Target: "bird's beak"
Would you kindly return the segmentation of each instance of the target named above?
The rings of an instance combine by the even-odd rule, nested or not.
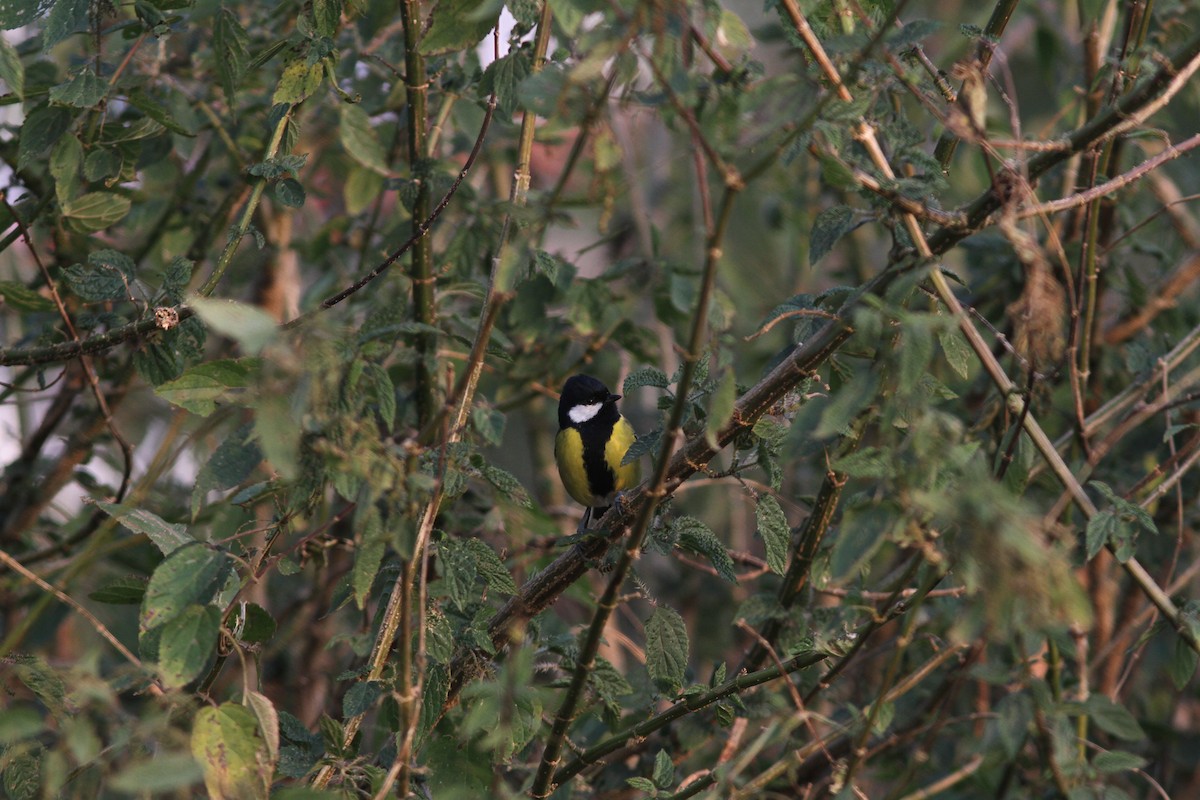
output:
[[[608,399],[609,402],[614,402],[621,399],[622,396],[617,394],[611,394],[610,392]]]

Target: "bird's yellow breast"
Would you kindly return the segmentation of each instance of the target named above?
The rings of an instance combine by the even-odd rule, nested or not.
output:
[[[555,457],[560,476],[569,495],[578,502],[589,507],[593,502],[593,496],[589,486],[583,460],[583,441],[578,431],[572,428],[568,428],[558,431],[555,442]]]
[[[639,478],[639,469],[637,461],[622,465],[625,455],[636,439],[636,435],[632,427],[622,416],[617,422],[605,449],[606,460],[615,475],[615,490],[619,492],[629,488],[636,484]]]

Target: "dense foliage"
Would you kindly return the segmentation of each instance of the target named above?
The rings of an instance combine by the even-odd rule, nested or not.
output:
[[[1186,797],[1200,791],[1198,530],[1200,177],[1192,151],[1200,141],[1200,14],[1194,2],[865,0],[642,2],[635,0],[317,0],[235,4],[211,0],[7,0],[0,2],[4,191],[0,261],[0,779],[9,798],[142,796],[279,797]],[[556,389],[581,370],[620,388],[645,479],[587,531],[553,471]]]

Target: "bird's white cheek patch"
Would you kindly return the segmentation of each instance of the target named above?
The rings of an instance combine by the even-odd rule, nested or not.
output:
[[[602,407],[602,403],[595,403],[586,405],[577,405],[571,408],[568,413],[569,418],[576,424],[581,424],[592,419],[598,414]]]

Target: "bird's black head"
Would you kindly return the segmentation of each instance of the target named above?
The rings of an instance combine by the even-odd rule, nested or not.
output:
[[[561,392],[558,414],[560,428],[575,427],[594,421],[612,423],[619,417],[615,402],[620,399],[620,395],[613,394],[604,383],[589,375],[577,374],[567,380]]]

